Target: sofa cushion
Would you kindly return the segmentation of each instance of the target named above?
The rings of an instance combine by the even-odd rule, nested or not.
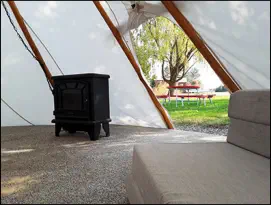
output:
[[[265,157],[270,158],[270,126],[245,121],[232,118],[231,123],[228,130],[227,142],[248,150],[257,154],[259,154]]]
[[[269,158],[270,158],[270,90],[250,90],[248,91],[239,91],[232,94],[230,98],[229,109],[230,124],[228,132],[227,141],[228,142],[240,147]]]
[[[232,118],[248,121],[256,123],[268,125],[270,126],[270,90],[245,90],[243,91],[238,91],[232,94],[231,94],[230,98],[228,114],[229,117]]]
[[[127,191],[130,203],[173,204],[176,203],[270,203],[270,160],[261,156],[227,143],[175,144],[156,144],[135,145],[134,149],[132,171],[131,175],[127,181]]]

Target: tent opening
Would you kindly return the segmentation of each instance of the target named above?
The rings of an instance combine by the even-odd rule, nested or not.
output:
[[[187,125],[220,127],[226,130],[229,123],[229,119],[227,115],[229,98],[229,92],[193,43],[180,27],[165,17],[160,16],[149,20],[135,29],[131,30],[130,36],[137,58],[145,77],[152,88],[154,93],[160,100],[169,113],[176,127],[182,127]]]

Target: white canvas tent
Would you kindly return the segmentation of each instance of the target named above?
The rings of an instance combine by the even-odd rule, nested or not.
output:
[[[146,126],[164,128],[168,126],[165,122],[165,118],[157,108],[134,68],[120,46],[115,40],[108,26],[99,12],[93,2],[35,2],[21,1],[16,3],[21,14],[33,28],[52,53],[65,74],[90,73],[101,73],[110,75],[110,111],[113,124]],[[177,2],[172,2],[192,25],[213,52],[213,57],[220,60],[229,75],[239,85],[240,89],[255,89],[270,88],[270,2]],[[35,125],[49,124],[53,118],[53,97],[49,89],[43,72],[39,65],[25,49],[18,38],[9,21],[2,6],[1,9],[1,97],[7,101],[15,110]],[[106,3],[102,1],[102,5],[113,24],[117,25],[115,17],[121,22],[126,21],[129,16],[123,2],[108,2],[113,11],[114,15]],[[14,113],[1,101],[1,126],[29,125]],[[61,75],[56,66],[36,37],[30,33],[52,75]],[[179,25],[182,17],[169,10],[163,15]],[[128,34],[125,38],[134,57],[136,59]],[[9,7],[12,19],[21,34],[22,32]],[[111,34],[112,38],[108,38]]]

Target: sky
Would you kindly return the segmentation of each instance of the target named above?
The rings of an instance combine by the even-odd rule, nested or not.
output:
[[[201,75],[199,79],[200,79],[203,85],[203,89],[211,89],[216,88],[221,85],[223,85],[223,84],[211,67],[209,65],[205,65],[199,64],[194,67],[197,67],[199,69],[200,75]]]

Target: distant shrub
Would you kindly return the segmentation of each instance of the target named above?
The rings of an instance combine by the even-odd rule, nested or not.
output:
[[[156,86],[155,81],[154,79],[150,79],[150,86],[153,88]]]
[[[156,75],[155,75],[153,75],[150,80],[150,85],[153,89],[156,85],[155,81],[157,77]]]
[[[215,92],[227,92],[228,91],[226,87],[225,89],[225,86],[222,85],[218,87],[215,89]]]

